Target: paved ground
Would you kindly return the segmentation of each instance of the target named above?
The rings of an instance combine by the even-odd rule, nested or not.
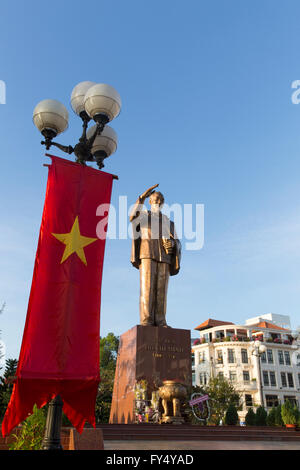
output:
[[[103,442],[105,450],[296,450],[300,451],[300,442],[270,441],[198,441],[180,441],[176,442],[172,441],[140,441],[122,440],[116,441],[108,440]]]

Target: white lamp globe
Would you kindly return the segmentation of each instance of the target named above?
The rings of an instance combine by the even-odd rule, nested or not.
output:
[[[84,102],[84,98],[86,93],[89,89],[97,83],[90,81],[83,81],[76,85],[73,89],[71,96],[71,104],[72,108],[76,114],[80,116],[80,115],[84,110],[85,112]]]
[[[119,94],[114,88],[109,85],[105,84],[96,84],[87,90],[84,100],[85,109],[89,116],[94,119],[98,115],[103,115],[107,116],[108,120],[110,121],[117,117],[120,112],[121,106],[121,99]]]
[[[266,352],[266,346],[263,344],[262,343],[259,347],[259,352],[262,353]]]
[[[106,125],[100,135],[97,135],[96,137],[91,151],[93,155],[97,152],[104,151],[108,157],[116,151],[118,142],[117,134],[110,126]],[[91,138],[96,130],[97,126],[96,125],[89,128],[87,132],[87,138]]]
[[[53,131],[57,135],[65,131],[68,127],[69,114],[66,108],[63,104],[56,100],[47,99],[38,103],[34,109],[33,114],[33,121],[35,125],[41,133],[48,130]]]

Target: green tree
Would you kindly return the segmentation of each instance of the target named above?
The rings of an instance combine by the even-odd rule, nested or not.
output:
[[[281,412],[281,407],[282,409],[281,405],[279,405],[276,407],[275,418],[275,425],[278,426],[283,426],[284,423],[283,422]]]
[[[97,424],[102,423],[107,423],[109,420],[110,410],[112,398],[113,391],[114,377],[115,372],[114,369],[101,369],[101,380],[99,385],[98,392],[96,400],[95,415]]]
[[[119,344],[119,337],[115,336],[111,331],[106,337],[100,339],[100,373],[102,369],[115,369],[118,350]]]
[[[238,410],[242,409],[240,402],[241,398],[240,394],[236,390],[230,381],[223,377],[217,376],[219,377],[212,377],[208,384],[205,388],[205,392],[209,395],[210,400],[211,414],[211,421],[215,424],[219,424],[221,420],[224,420],[225,414],[230,404],[234,404]]]
[[[110,410],[112,398],[114,380],[119,342],[119,337],[115,336],[114,333],[109,333],[106,337],[100,339],[100,377],[101,377],[96,400],[95,412],[96,422],[98,423],[105,423],[109,421]]]
[[[239,419],[236,407],[235,406],[233,403],[231,403],[228,408],[225,415],[225,424],[228,425],[237,425],[239,421]]]
[[[281,409],[281,414],[283,422],[285,425],[289,424],[296,425],[298,421],[299,417],[299,411],[296,405],[293,405],[290,400],[286,400],[282,406]]]
[[[255,425],[258,426],[266,426],[267,422],[267,413],[263,406],[259,406],[256,411],[255,421]]]
[[[249,408],[249,409],[245,417],[245,422],[247,426],[254,426],[255,424],[255,413],[252,408]]]
[[[9,446],[9,450],[40,450],[42,443],[44,435],[44,431],[46,422],[46,416],[43,408],[40,409],[39,410],[35,404],[33,408],[33,413],[22,423],[22,427],[19,434],[14,434],[15,441]]]
[[[276,408],[273,406],[269,412],[267,418],[267,425],[270,426],[275,426],[276,424]]]
[[[5,369],[3,377],[0,377],[0,416],[3,417],[5,413],[8,403],[9,403],[13,387],[13,383],[12,379],[13,379],[16,373],[18,361],[15,359],[7,359],[5,365]]]

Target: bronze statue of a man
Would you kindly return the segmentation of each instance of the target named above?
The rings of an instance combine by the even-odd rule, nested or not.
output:
[[[167,327],[166,318],[167,292],[169,277],[178,273],[180,268],[181,248],[180,242],[176,235],[174,223],[166,215],[161,213],[161,207],[163,206],[164,200],[162,193],[153,190],[158,186],[158,183],[144,192],[137,200],[130,215],[130,222],[132,222],[134,234],[132,245],[131,261],[134,267],[138,268],[140,272],[140,325],[164,326]],[[149,196],[151,211],[143,210],[144,203]]]

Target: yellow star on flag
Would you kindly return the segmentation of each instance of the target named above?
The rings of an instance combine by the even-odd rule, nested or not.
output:
[[[87,266],[86,256],[85,258],[84,248],[98,239],[96,238],[92,238],[86,237],[81,235],[79,225],[78,217],[77,215],[74,222],[70,232],[65,234],[58,234],[52,233],[53,236],[66,245],[62,258],[60,263],[62,264],[66,259],[74,253],[76,253],[82,262]]]

